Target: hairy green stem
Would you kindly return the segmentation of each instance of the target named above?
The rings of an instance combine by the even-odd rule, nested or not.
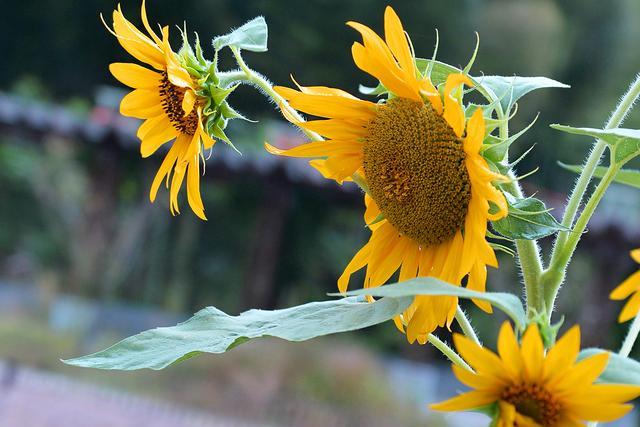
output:
[[[520,266],[524,282],[526,296],[527,310],[529,317],[545,311],[544,297],[540,282],[540,276],[542,272],[542,261],[538,244],[536,240],[516,240],[516,247]],[[523,198],[524,195],[520,186],[512,172],[509,176],[511,181],[503,185],[506,190],[517,198]],[[499,128],[499,134],[501,139],[506,140],[509,136],[508,123],[503,116],[498,118],[503,121]]]
[[[597,139],[584,165],[582,172],[579,177],[569,198],[562,220],[562,225],[570,229],[575,219],[576,215],[589,183],[593,176],[595,170],[606,148],[606,143],[601,139]],[[640,73],[631,84],[629,88],[612,113],[605,126],[605,129],[616,128],[622,123],[640,94]],[[568,237],[570,232],[566,231],[558,234],[555,247],[562,246]]]
[[[640,313],[638,313],[634,319],[630,327],[619,352],[620,355],[624,357],[628,357],[631,352],[639,334],[640,334]]]
[[[295,109],[291,107],[285,99],[274,90],[272,84],[264,76],[248,67],[241,55],[240,50],[236,47],[230,47],[243,75],[238,75],[238,81],[244,81],[254,85],[258,88],[263,91],[265,95],[278,105],[283,111],[285,117],[289,116],[300,122],[306,121]],[[298,126],[312,141],[321,141],[324,139],[318,134]]]
[[[574,253],[579,241],[587,226],[589,221],[603,197],[607,189],[614,179],[622,166],[613,162],[594,191],[577,220],[573,229],[573,232],[569,234],[563,246],[556,248],[556,254],[555,262],[551,264],[544,274],[545,286],[545,297],[547,307],[553,307],[557,294],[566,274],[566,269]]]
[[[472,368],[451,348],[447,344],[441,340],[436,336],[432,334],[428,334],[428,341],[449,359],[453,363],[458,366],[471,372],[473,372]]]
[[[455,317],[462,330],[464,335],[479,345],[482,345],[472,325],[463,310],[462,310],[458,304],[456,311]]]
[[[553,305],[558,289],[565,279],[566,271],[570,258],[566,257],[567,247],[573,243],[576,233],[578,241],[580,232],[575,229],[571,231],[561,231],[556,238],[548,269],[543,272],[542,282],[545,288],[546,300],[547,307],[552,311]],[[581,173],[570,196],[561,223],[567,230],[572,228],[579,208],[595,171],[607,146],[605,141],[597,139],[585,163]],[[625,94],[620,100],[606,124],[605,129],[618,127],[624,120],[640,95],[640,73],[631,84]],[[570,241],[572,235],[574,239]],[[570,250],[571,255],[574,250]]]

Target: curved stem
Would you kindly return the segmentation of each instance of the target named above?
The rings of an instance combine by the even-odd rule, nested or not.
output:
[[[305,120],[296,110],[291,107],[285,99],[274,90],[272,85],[264,76],[248,67],[241,55],[240,50],[236,47],[230,47],[241,71],[245,74],[237,80],[245,81],[254,85],[264,92],[264,94],[280,107],[283,111],[283,116],[287,117],[288,116],[299,122],[304,122]],[[318,134],[298,126],[312,141],[321,141],[324,139]]]
[[[479,345],[482,345],[474,329],[466,315],[459,305],[457,306],[456,311],[455,317],[462,330],[464,335]]]
[[[569,198],[561,223],[566,228],[571,229],[582,200],[595,171],[606,148],[606,144],[602,139],[598,139],[594,145],[585,163],[582,171]],[[569,231],[562,231],[557,236],[552,253],[548,271],[543,272],[543,280],[545,287],[553,289],[560,286],[564,280],[566,265],[561,265],[560,255],[571,235],[576,234]],[[635,79],[612,113],[606,124],[605,129],[618,127],[623,121],[640,95],[640,73]]]
[[[619,352],[620,355],[624,357],[628,357],[631,352],[639,334],[640,334],[640,312],[634,319],[630,327],[623,343]]]
[[[439,350],[453,363],[471,372],[474,372],[470,366],[451,348],[444,342],[442,341],[436,336],[432,334],[428,334],[428,341],[435,347]]]
[[[570,228],[574,220],[581,201],[583,196],[603,153],[606,148],[606,144],[602,139],[598,139],[585,163],[583,170],[573,190],[566,207],[562,222],[565,227]],[[640,94],[640,73],[631,84],[625,94],[620,100],[604,127],[606,129],[616,128],[622,123]],[[569,232],[563,232],[558,235],[558,243],[567,238]]]
[[[567,267],[582,235],[586,229],[588,223],[609,186],[612,182],[620,169],[621,165],[612,163],[589,199],[583,211],[576,222],[572,231],[568,236],[564,245],[555,249],[556,255],[555,262],[553,262],[545,273],[545,283],[547,286],[545,290],[545,297],[547,306],[552,307],[562,282],[563,282]]]

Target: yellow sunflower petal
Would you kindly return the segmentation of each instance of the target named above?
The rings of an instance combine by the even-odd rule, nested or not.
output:
[[[630,254],[632,258],[635,262],[640,263],[640,248],[631,251]]]
[[[516,336],[512,327],[509,322],[504,322],[499,333],[497,347],[500,358],[503,362],[503,366],[511,381],[516,381],[520,380],[521,373],[523,369],[524,364]]]
[[[187,116],[192,112],[194,107],[197,100],[197,96],[193,90],[186,90],[184,94],[184,95],[182,103],[182,108],[184,112],[184,116],[186,117]]]
[[[116,79],[127,86],[137,89],[142,88],[158,88],[161,77],[159,73],[148,69],[137,64],[127,63],[113,63],[109,65],[109,70]]]
[[[136,89],[128,94],[121,100],[120,107],[120,113],[125,116],[143,119],[149,118],[164,114],[159,93],[155,91],[143,89]]]
[[[640,310],[640,292],[638,292],[633,295],[625,305],[619,316],[618,321],[621,323],[630,320],[636,316]]]
[[[640,270],[631,275],[610,293],[610,298],[614,300],[621,300],[626,298],[633,293],[640,291]]]
[[[476,372],[497,378],[497,379],[507,381],[509,378],[503,368],[503,364],[500,358],[495,354],[489,350],[479,345],[467,338],[459,334],[454,334],[454,342],[458,351],[463,358]]]
[[[146,1],[142,0],[141,11],[141,16],[143,24],[145,28],[149,34],[156,44],[160,45],[162,42],[160,38],[158,37],[149,24],[146,11]]]
[[[291,75],[291,78],[300,91],[303,93],[311,95],[339,96],[345,97],[351,99],[357,99],[356,97],[345,91],[340,89],[327,87],[323,86],[301,86]]]
[[[499,393],[504,386],[505,383],[490,377],[479,375],[457,365],[452,365],[453,373],[460,382],[471,388],[481,390],[488,392],[494,393],[496,398],[498,397]]]
[[[300,123],[300,126],[308,130],[318,133],[326,138],[340,140],[353,140],[364,137],[366,134],[366,128],[359,124],[354,124],[342,119],[326,119],[324,120],[314,120]]]
[[[573,396],[573,399],[582,403],[594,402],[595,403],[601,402],[612,403],[622,403],[637,398],[640,394],[640,386],[617,384],[595,384],[580,390]]]
[[[171,172],[177,160],[180,150],[180,146],[175,142],[172,146],[167,154],[164,159],[155,177],[151,186],[149,196],[151,202],[154,202],[158,191],[160,186],[165,178],[166,177],[171,174]],[[178,136],[178,140],[182,138],[182,136]]]
[[[555,390],[559,393],[563,392],[568,393],[578,388],[592,383],[597,379],[607,366],[609,355],[608,353],[600,353],[582,360],[566,371],[564,375],[552,378],[548,382],[548,387]]]
[[[576,415],[580,419],[590,421],[608,422],[616,420],[622,417],[628,413],[633,409],[633,406],[629,404],[604,404],[582,403],[577,404],[573,403],[566,403],[567,410]]]
[[[481,292],[485,292],[486,288],[487,268],[483,263],[475,262],[472,267],[468,277],[467,286],[468,289]],[[472,302],[479,308],[485,312],[491,314],[493,311],[491,304],[487,301],[476,299],[472,299]]]
[[[463,411],[478,408],[496,402],[496,397],[489,393],[478,391],[470,391],[472,392],[465,393],[443,402],[430,405],[431,409],[439,411]]]
[[[197,156],[189,161],[187,173],[187,197],[189,205],[195,214],[200,218],[207,221],[204,211],[204,206],[201,198],[200,189],[200,179],[199,164],[200,160],[198,156]]]
[[[448,75],[445,85],[444,94],[444,111],[443,116],[458,137],[462,135],[464,128],[465,121],[464,116],[464,112],[457,98],[453,96],[452,92],[461,85],[473,86],[472,82],[466,75],[458,73]]]
[[[153,128],[148,130],[142,138],[140,148],[140,152],[143,158],[149,157],[151,155],[161,146],[171,140],[177,137],[178,133],[174,127],[170,123],[168,119],[162,120]]]
[[[399,276],[399,281],[403,281],[411,279],[417,277],[419,266],[420,255],[420,251],[418,246],[414,244],[409,248],[408,248],[403,260]]]
[[[325,157],[342,154],[347,155],[352,154],[354,155],[362,152],[362,143],[351,141],[330,140],[328,141],[323,141],[311,142],[289,149],[284,150],[275,147],[267,143],[264,144],[266,150],[271,154],[295,157]]]
[[[166,65],[167,76],[170,82],[174,85],[183,88],[192,88],[193,84],[193,80],[189,73],[178,60],[178,56],[172,50],[169,43],[169,30],[166,26],[162,28],[162,40]]]
[[[561,375],[571,367],[575,361],[580,350],[580,327],[574,326],[560,338],[552,348],[548,352],[544,362],[544,372],[543,377],[546,379]]]
[[[523,358],[524,366],[524,373],[531,382],[541,377],[544,358],[544,347],[537,325],[534,323],[527,328],[522,340],[522,349],[521,353]]]
[[[347,291],[350,276],[355,272],[359,270],[364,267],[367,263],[370,256],[372,250],[372,246],[370,242],[369,242],[359,250],[353,258],[349,263],[342,274],[338,280],[338,288],[341,293],[343,293]]]
[[[481,109],[477,109],[467,123],[466,128],[467,126],[466,136],[464,142],[464,150],[468,153],[478,153],[482,145],[485,134],[485,123],[483,113]]]
[[[385,40],[388,46],[408,79],[412,78],[415,79],[416,71],[413,56],[411,52],[407,38],[400,19],[391,6],[385,8],[384,18]]]
[[[310,94],[301,92],[285,87],[275,85],[274,90],[289,102],[292,107],[300,111],[320,117],[333,118],[353,119],[361,117],[365,120],[375,115],[376,104],[363,100],[341,96],[322,94]]]
[[[148,37],[141,32],[132,24],[126,19],[122,13],[120,5],[118,5],[118,9],[113,11],[113,30],[119,42],[124,49],[134,57],[142,62],[146,63],[159,70],[163,70],[166,66],[162,49]]]

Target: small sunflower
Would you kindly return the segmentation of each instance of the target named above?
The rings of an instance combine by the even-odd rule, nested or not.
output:
[[[198,95],[199,88],[197,81],[182,64],[179,57],[171,48],[169,41],[169,30],[166,26],[161,29],[161,38],[156,34],[149,25],[143,0],[141,10],[142,21],[148,36],[139,30],[124,17],[120,5],[113,13],[113,33],[123,48],[136,59],[151,66],[154,70],[132,63],[112,63],[109,68],[114,77],[124,84],[134,89],[121,100],[120,114],[145,120],[136,132],[141,141],[140,151],[143,157],[148,157],[166,143],[173,142],[155,177],[150,190],[150,200],[154,201],[161,183],[165,178],[168,189],[170,184],[170,209],[173,214],[179,213],[178,195],[186,175],[187,198],[189,205],[195,214],[202,219],[206,219],[200,192],[200,163],[203,149],[212,148],[215,142],[205,129],[203,110],[207,100]]]
[[[614,290],[610,293],[610,298],[614,300],[622,300],[633,294],[633,295],[626,304],[620,314],[618,319],[620,323],[625,322],[637,316],[640,311],[640,271],[637,271],[628,278]],[[640,249],[634,249],[630,254],[634,261],[640,264]]]
[[[308,143],[285,151],[268,145],[266,149],[275,154],[298,157],[316,157],[311,163],[325,176],[341,183],[355,175],[362,178],[367,189],[365,220],[371,231],[370,240],[353,258],[338,281],[340,291],[345,292],[352,273],[367,266],[364,288],[381,286],[398,271],[400,281],[420,276],[432,276],[459,286],[466,276],[468,288],[484,292],[488,265],[497,267],[496,255],[486,239],[487,221],[500,219],[508,213],[504,195],[492,183],[507,179],[492,171],[480,153],[485,133],[485,123],[482,110],[478,108],[467,122],[458,94],[462,85],[472,86],[471,80],[463,74],[450,74],[445,82],[442,97],[429,78],[418,71],[413,53],[399,18],[390,6],[385,9],[385,41],[363,24],[347,22],[363,36],[363,43],[354,43],[352,53],[356,66],[378,79],[392,95],[386,102],[375,103],[359,99],[341,90],[324,87],[275,88],[293,107],[303,112],[327,119],[302,122],[287,118],[295,124],[324,136],[329,140]],[[446,296],[417,296],[413,304],[394,321],[410,342],[425,343],[429,334],[439,326],[450,326],[456,313],[457,298]],[[492,307],[485,302],[475,301],[480,308],[490,312]]]
[[[475,409],[498,404],[497,427],[562,427],[583,426],[585,421],[609,422],[624,416],[632,409],[632,405],[625,403],[640,395],[640,387],[620,384],[593,384],[607,366],[609,354],[603,353],[576,362],[580,347],[580,329],[576,326],[569,330],[546,354],[537,325],[533,324],[528,328],[519,344],[510,323],[505,322],[500,330],[498,342],[498,355],[482,347],[462,335],[454,334],[454,340],[457,350],[473,369],[473,373],[454,365],[453,372],[460,381],[473,389],[447,401],[432,405],[432,409],[442,411],[461,411]]]

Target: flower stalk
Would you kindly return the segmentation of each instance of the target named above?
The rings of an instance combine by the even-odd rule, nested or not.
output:
[[[640,332],[640,312],[635,317],[630,327],[621,347],[619,351],[619,355],[625,357],[629,356],[631,352]]]
[[[556,238],[548,268],[543,272],[541,281],[543,285],[547,307],[552,308],[560,288],[566,277],[566,271],[578,243],[590,219],[609,186],[622,166],[612,160],[605,175],[590,197],[583,211],[574,224],[577,212],[596,169],[607,146],[605,140],[597,139],[587,160],[568,201],[562,221],[562,225],[571,231],[561,231]],[[609,129],[618,127],[625,119],[640,95],[640,73],[631,84],[612,113],[604,128]],[[547,315],[551,317],[551,309]]]
[[[230,46],[231,50],[239,67],[241,72],[236,75],[237,80],[251,84],[261,90],[266,97],[271,99],[281,110],[285,117],[289,116],[300,122],[306,121],[296,110],[292,108],[284,98],[274,90],[272,85],[269,80],[257,72],[251,69],[246,63],[242,57],[239,49],[234,46]],[[319,134],[300,127],[303,133],[309,137],[311,141],[320,141],[324,139]]]

